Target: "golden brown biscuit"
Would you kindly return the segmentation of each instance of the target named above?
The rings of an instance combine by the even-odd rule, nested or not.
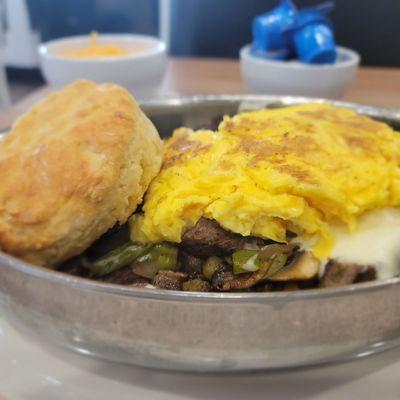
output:
[[[140,202],[150,182],[159,171],[162,159],[162,143],[155,128],[126,90],[114,84],[97,84],[87,81],[78,81],[49,96],[16,121],[11,132],[0,145],[0,248],[33,263],[51,267],[83,251],[95,240],[117,222],[124,223]]]

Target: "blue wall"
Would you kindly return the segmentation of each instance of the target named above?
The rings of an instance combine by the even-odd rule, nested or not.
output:
[[[178,56],[237,57],[240,47],[251,41],[251,22],[254,16],[265,12],[277,4],[279,0],[171,0],[171,53]],[[159,30],[158,7],[159,0],[27,0],[31,13],[33,25],[39,29],[44,40],[70,35],[85,34],[95,29],[101,32],[136,32],[157,35]],[[400,66],[400,4],[400,0],[336,0],[336,8],[332,15],[336,28],[338,43],[358,50],[362,55],[363,65]],[[298,6],[306,6],[322,2],[326,0],[296,0]]]
[[[120,32],[141,33],[154,35],[158,34],[159,21],[158,20],[158,0],[28,0],[28,6],[33,26],[39,30],[43,41],[65,36],[82,34],[86,34],[93,30],[105,33],[116,33]]]
[[[239,48],[251,41],[251,22],[253,17],[258,14],[262,14],[278,4],[278,0],[171,0],[172,6],[172,19],[171,23],[172,35],[172,54],[179,55],[237,57]],[[332,15],[335,26],[338,43],[355,49],[361,53],[363,65],[375,65],[400,66],[400,0],[336,0],[336,7]],[[321,3],[326,0],[295,0],[296,4],[301,7]]]

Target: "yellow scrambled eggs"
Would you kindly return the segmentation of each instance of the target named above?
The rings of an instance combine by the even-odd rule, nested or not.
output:
[[[358,217],[368,210],[400,205],[400,136],[389,126],[347,109],[321,104],[309,104],[272,110],[264,109],[224,118],[217,131],[178,129],[166,143],[166,152],[162,170],[152,183],[146,195],[142,212],[131,218],[131,234],[133,240],[144,242],[180,242],[183,232],[196,224],[200,217],[215,219],[223,228],[237,233],[285,242],[288,230],[306,239],[314,238],[313,253],[320,258],[329,256],[335,239],[331,229],[333,224],[346,224],[350,230],[356,230]]]

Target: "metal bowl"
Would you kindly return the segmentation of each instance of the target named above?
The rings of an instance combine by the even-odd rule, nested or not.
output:
[[[0,301],[9,318],[20,323],[47,339],[79,352],[114,361],[164,369],[191,371],[229,371],[284,368],[347,360],[353,357],[361,357],[400,344],[400,279],[396,278],[333,289],[316,289],[297,292],[265,293],[194,293],[132,288],[93,281],[68,275],[29,264],[0,252]],[[163,136],[169,135],[173,128],[183,125],[198,128],[212,125],[224,114],[234,114],[239,110],[263,107],[279,107],[319,100],[303,98],[259,96],[206,96],[155,101],[142,106]],[[329,102],[351,108],[400,128],[400,112],[337,102]]]

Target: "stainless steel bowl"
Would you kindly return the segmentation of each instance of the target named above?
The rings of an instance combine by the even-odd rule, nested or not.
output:
[[[0,300],[8,317],[51,341],[85,354],[95,355],[105,359],[156,368],[190,371],[229,371],[284,368],[345,360],[354,357],[361,357],[400,344],[400,279],[396,278],[339,288],[285,293],[194,293],[132,288],[92,281],[37,267],[0,252]],[[235,113],[240,110],[264,106],[277,107],[313,101],[305,98],[255,96],[206,96],[155,101],[142,106],[165,137],[173,128],[183,125],[198,128],[214,124],[221,115]],[[337,102],[332,103],[346,106],[400,128],[400,112]]]

